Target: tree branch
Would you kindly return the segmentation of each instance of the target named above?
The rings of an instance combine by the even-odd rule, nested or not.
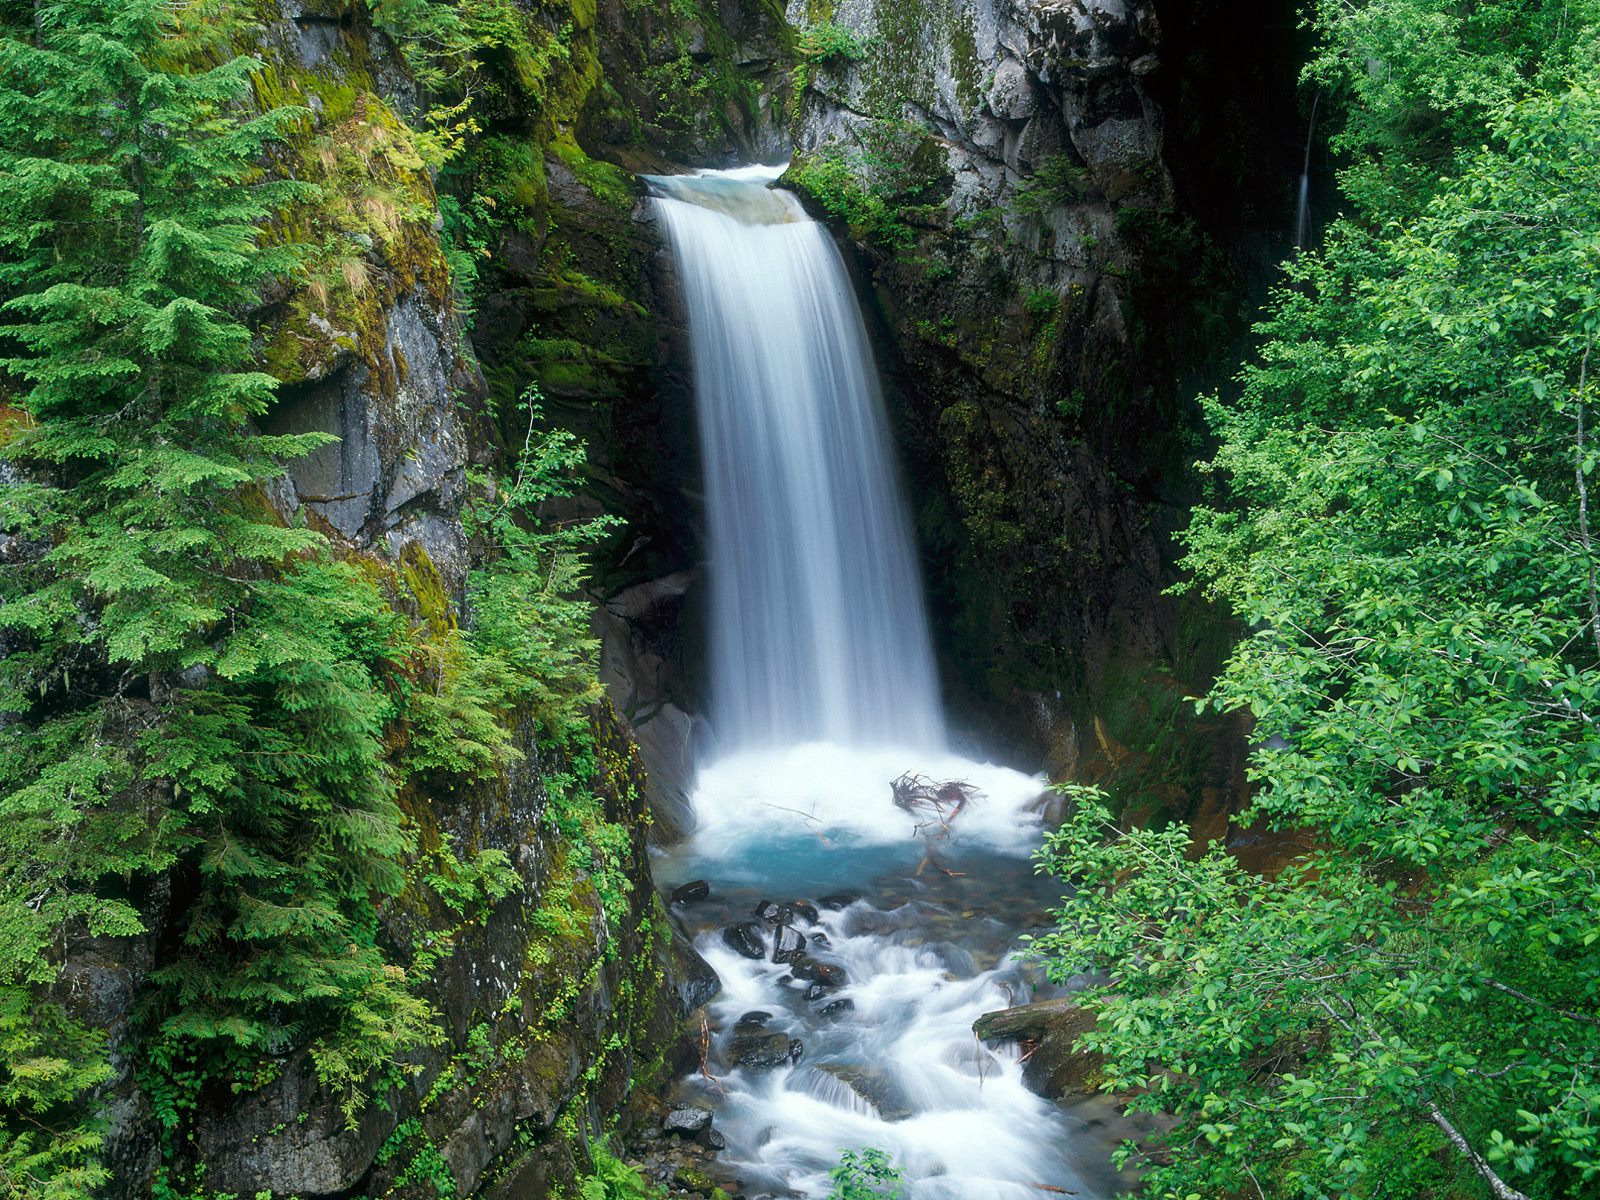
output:
[[[1527,1195],[1511,1187],[1502,1180],[1488,1163],[1466,1140],[1437,1106],[1430,1100],[1423,1099],[1423,1107],[1430,1119],[1445,1135],[1452,1145],[1471,1165],[1488,1186],[1496,1200],[1530,1200]]]

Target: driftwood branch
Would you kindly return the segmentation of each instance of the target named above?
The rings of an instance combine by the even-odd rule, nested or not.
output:
[[[958,817],[968,804],[982,793],[971,784],[956,779],[937,782],[918,774],[906,772],[891,783],[894,804],[916,817],[926,817],[916,827],[918,833],[937,827],[940,836],[949,836],[950,822]]]

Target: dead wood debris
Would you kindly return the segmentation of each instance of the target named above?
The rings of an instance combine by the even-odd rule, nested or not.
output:
[[[895,805],[922,819],[917,826],[917,833],[936,830],[940,836],[949,836],[951,823],[972,800],[983,794],[973,785],[959,780],[936,782],[920,774],[906,772],[892,782],[891,787]]]

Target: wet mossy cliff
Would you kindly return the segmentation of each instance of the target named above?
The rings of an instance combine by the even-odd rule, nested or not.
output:
[[[656,359],[655,336],[636,324],[650,297],[625,271],[650,240],[633,226],[637,186],[630,174],[579,149],[592,135],[626,154],[647,145],[740,157],[772,134],[758,33],[775,14],[750,13],[748,45],[713,20],[700,35],[674,4],[618,0],[499,5],[500,30],[479,48],[470,128],[431,126],[416,53],[361,0],[267,0],[239,11],[234,37],[261,60],[253,85],[260,108],[294,105],[307,113],[270,167],[313,186],[266,234],[311,248],[305,273],[267,294],[251,317],[263,363],[282,382],[269,429],[330,432],[339,438],[295,465],[267,499],[282,515],[304,517],[381,588],[427,658],[472,620],[462,596],[481,549],[462,519],[466,503],[522,444],[530,413],[516,402],[530,380],[546,381],[545,424],[570,424],[595,440],[594,504],[612,504],[611,457],[650,440],[648,414],[611,414],[614,400],[646,391],[637,372]],[[595,701],[584,729],[552,746],[524,714],[511,717],[509,767],[471,780],[441,771],[406,772],[406,730],[394,732],[402,804],[415,845],[404,892],[381,909],[378,942],[437,1015],[432,1044],[409,1055],[404,1069],[371,1081],[356,1105],[325,1091],[309,1049],[289,1049],[248,1078],[204,1082],[175,1114],[161,1097],[187,1084],[146,1075],[141,1007],[184,894],[182,880],[158,880],[142,907],[150,932],[137,939],[78,938],[66,949],[61,988],[75,1014],[109,1032],[116,1077],[104,1087],[111,1197],[535,1197],[572,1194],[595,1141],[650,1109],[680,1047],[684,1018],[716,989],[715,978],[672,927],[650,882],[646,846],[652,822],[633,725],[606,700]],[[628,491],[613,506],[631,515],[638,506]]]

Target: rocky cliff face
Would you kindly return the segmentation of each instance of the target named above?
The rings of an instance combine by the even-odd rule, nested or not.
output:
[[[1168,115],[1155,97],[1173,92],[1158,5],[1147,0],[791,0],[807,85],[794,103],[796,159],[787,179],[851,241],[865,296],[881,323],[883,354],[898,407],[949,677],[962,701],[1000,717],[987,736],[1044,757],[1060,773],[1100,773],[1136,762],[1170,776],[1176,762],[1156,763],[1146,748],[1183,741],[1185,803],[1225,781],[1229,770],[1207,746],[1219,731],[1189,727],[1177,701],[1202,686],[1222,638],[1205,617],[1160,595],[1173,578],[1167,535],[1180,518],[1197,417],[1178,381],[1206,352],[1237,336],[1236,283],[1214,245],[1186,212],[1165,155]]]

